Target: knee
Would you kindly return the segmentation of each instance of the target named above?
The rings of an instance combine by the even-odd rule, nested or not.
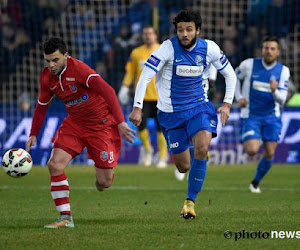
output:
[[[62,163],[54,159],[50,159],[48,162],[48,168],[51,175],[53,174],[57,174],[59,171],[60,173],[63,167],[62,165],[63,165]]]
[[[246,153],[250,156],[252,156],[256,155],[257,151],[257,150],[250,148],[252,149],[246,149]]]
[[[111,179],[107,179],[97,180],[97,178],[95,184],[98,191],[104,191],[104,189],[106,189],[110,187],[112,183],[112,179],[110,178]]]
[[[265,152],[264,154],[264,158],[268,160],[272,160],[274,157],[275,152]]]
[[[208,146],[201,146],[203,147],[198,147],[194,149],[194,155],[195,159],[198,159],[203,160],[207,158],[208,148]]]
[[[179,163],[181,164],[176,164],[176,166],[179,172],[182,173],[186,173],[190,168],[190,164]]]

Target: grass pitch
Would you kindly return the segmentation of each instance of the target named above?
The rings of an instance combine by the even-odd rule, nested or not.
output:
[[[262,238],[272,231],[300,231],[300,165],[274,165],[261,184],[262,194],[252,194],[248,189],[249,183],[254,175],[256,166],[252,165],[248,166],[215,166],[209,165],[206,179],[203,188],[196,201],[196,208],[197,218],[192,221],[187,221],[179,217],[186,195],[187,181],[178,182],[174,176],[174,166],[170,165],[165,169],[158,169],[153,166],[148,168],[136,165],[120,165],[115,170],[115,179],[112,187],[100,193],[94,187],[94,170],[92,166],[79,167],[71,166],[67,168],[66,173],[69,179],[71,207],[75,224],[75,229],[44,229],[43,225],[53,222],[58,216],[50,194],[49,177],[47,168],[34,167],[28,175],[17,180],[8,176],[1,169],[0,176],[0,249],[233,249],[237,248],[242,249],[262,248],[267,249],[300,249],[300,239],[274,238]],[[224,237],[224,231],[231,230],[232,237],[228,239]],[[236,239],[240,235],[242,239]]]

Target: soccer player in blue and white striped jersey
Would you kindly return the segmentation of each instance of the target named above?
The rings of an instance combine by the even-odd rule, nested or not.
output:
[[[236,70],[238,80],[235,93],[235,97],[241,108],[241,120],[242,124],[241,135],[241,140],[248,155],[253,156],[258,152],[262,139],[264,150],[263,157],[258,165],[255,176],[249,187],[252,193],[260,193],[261,191],[258,186],[262,179],[272,166],[275,152],[281,131],[282,124],[280,114],[280,106],[284,104],[286,100],[288,91],[288,84],[290,73],[288,68],[277,61],[280,53],[280,46],[277,38],[270,36],[264,40],[262,48],[262,58],[250,58],[243,61]],[[242,88],[240,81],[243,82]]]
[[[226,87],[226,91],[223,104],[218,110],[221,115],[221,122],[223,126],[229,117],[230,109],[233,100],[236,83],[236,75],[228,59],[215,42],[198,38],[200,32],[202,19],[199,13],[189,10],[181,10],[174,19],[173,23],[177,31],[177,35],[167,40],[156,50],[152,54],[147,61],[139,79],[136,90],[134,99],[133,110],[129,118],[138,127],[141,122],[144,95],[148,84],[156,74],[156,85],[159,97],[157,106],[158,110],[158,119],[169,148],[173,156],[174,161],[177,168],[180,172],[187,172],[190,168],[188,183],[187,197],[180,215],[186,219],[192,219],[196,217],[194,209],[194,203],[197,196],[201,189],[205,178],[207,165],[207,155],[210,142],[212,138],[216,136],[217,120],[216,112],[213,106],[209,101],[205,90],[202,83],[203,78],[211,63],[225,77]],[[190,152],[190,146],[194,146],[194,152]]]

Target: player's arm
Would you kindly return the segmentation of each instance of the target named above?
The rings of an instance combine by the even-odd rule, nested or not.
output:
[[[142,120],[142,114],[143,102],[147,87],[149,83],[156,74],[165,64],[169,59],[173,50],[169,40],[167,40],[156,50],[153,52],[146,62],[142,72],[140,76],[136,87],[134,100],[133,109],[129,117],[129,120],[134,123],[135,126],[139,126]]]
[[[126,72],[122,82],[122,85],[118,93],[118,98],[121,104],[124,105],[128,103],[129,99],[129,89],[135,77],[136,73],[136,62],[134,54],[134,51],[132,51],[128,60],[126,64]]]
[[[282,105],[286,102],[288,91],[288,84],[290,75],[290,71],[289,70],[286,66],[283,66],[283,67],[279,83],[274,79],[272,77],[270,80],[270,84],[272,93],[275,100],[276,101],[281,105]]]
[[[45,80],[41,74],[40,85],[40,93],[39,95],[37,104],[35,109],[34,112],[32,120],[31,131],[29,137],[29,138],[26,143],[26,151],[30,151],[30,147],[35,145],[37,136],[43,124],[44,119],[50,102],[53,96],[53,95],[46,81]]]
[[[227,121],[229,117],[230,109],[233,101],[236,84],[236,76],[234,70],[226,56],[214,42],[212,42],[208,44],[210,47],[210,51],[211,51],[209,55],[212,59],[212,63],[217,70],[222,74],[225,79],[226,86],[225,91],[225,95],[223,100],[223,104],[218,110],[218,111],[221,115],[221,122],[223,126],[224,126]]]
[[[129,127],[125,121],[124,118],[121,108],[114,90],[107,82],[98,75],[94,75],[88,79],[87,86],[95,93],[101,96],[105,99],[108,104],[108,106],[114,118],[117,123],[122,136],[128,141],[132,143],[135,137],[134,135],[135,131],[130,128]]]
[[[253,59],[246,59],[248,60],[244,60],[236,69],[235,72],[237,77],[237,81],[235,91],[235,98],[239,104],[240,107],[245,107],[248,105],[248,101],[243,95],[243,93],[241,87],[241,83],[245,78],[247,74],[247,69],[249,69],[253,63]],[[245,82],[244,83],[245,85]]]

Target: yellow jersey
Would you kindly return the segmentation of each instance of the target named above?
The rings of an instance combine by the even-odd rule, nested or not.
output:
[[[131,53],[126,65],[126,73],[123,79],[123,84],[128,87],[132,84],[134,78],[135,80],[135,88],[136,86],[138,81],[141,73],[144,67],[144,65],[147,60],[155,49],[156,49],[161,45],[157,43],[153,49],[149,49],[146,45],[142,45],[134,49]],[[146,93],[144,99],[146,101],[157,101],[158,97],[158,96],[155,84],[155,76],[150,82],[148,86],[147,87]]]

